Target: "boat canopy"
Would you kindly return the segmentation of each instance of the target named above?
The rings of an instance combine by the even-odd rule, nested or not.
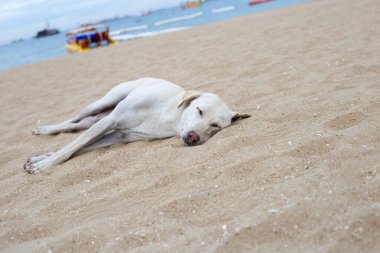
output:
[[[66,35],[67,36],[79,34],[93,31],[106,30],[110,29],[108,27],[108,26],[103,25],[100,25],[96,26],[88,26],[81,28],[80,28],[67,32]]]

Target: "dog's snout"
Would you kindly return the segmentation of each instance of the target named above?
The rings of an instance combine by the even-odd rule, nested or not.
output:
[[[196,145],[199,141],[200,138],[198,134],[197,134],[193,131],[189,131],[187,135],[185,139],[184,137],[184,141],[187,142],[185,143],[191,146]]]
[[[192,142],[196,142],[199,140],[199,136],[193,131],[190,131],[188,134],[188,139]]]

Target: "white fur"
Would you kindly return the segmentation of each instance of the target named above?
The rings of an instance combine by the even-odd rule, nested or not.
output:
[[[229,108],[217,95],[210,93],[203,93],[195,91],[186,91],[176,84],[163,80],[151,78],[143,78],[138,80],[122,83],[113,88],[102,98],[85,107],[76,117],[55,125],[37,127],[32,133],[37,135],[50,134],[88,129],[72,142],[58,151],[44,155],[29,158],[23,168],[29,173],[35,173],[70,159],[73,155],[97,148],[109,146],[118,143],[125,143],[143,140],[151,140],[170,137],[178,135],[189,145],[198,145],[203,143],[218,131],[230,125],[233,119],[249,117],[249,115],[242,115],[232,112]],[[189,139],[189,132],[193,133],[193,142]],[[194,137],[195,132],[197,138]]]

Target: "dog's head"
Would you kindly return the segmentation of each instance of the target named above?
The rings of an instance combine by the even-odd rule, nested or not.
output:
[[[195,91],[187,91],[184,95],[183,99],[178,108],[182,107],[183,111],[181,116],[179,125],[181,132],[181,137],[186,144],[192,146],[203,144],[212,136],[219,131],[231,125],[232,122],[243,118],[247,118],[251,116],[247,114],[240,114],[232,111],[223,101],[220,97],[215,94],[209,93],[203,93]]]

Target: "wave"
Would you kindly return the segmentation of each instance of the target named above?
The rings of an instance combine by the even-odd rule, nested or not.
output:
[[[179,27],[175,28],[172,28],[163,30],[148,32],[139,33],[135,34],[116,34],[112,35],[111,33],[111,37],[113,40],[122,41],[130,40],[135,39],[147,37],[158,35],[158,34],[169,33],[177,31],[184,30],[189,28],[191,27]]]

